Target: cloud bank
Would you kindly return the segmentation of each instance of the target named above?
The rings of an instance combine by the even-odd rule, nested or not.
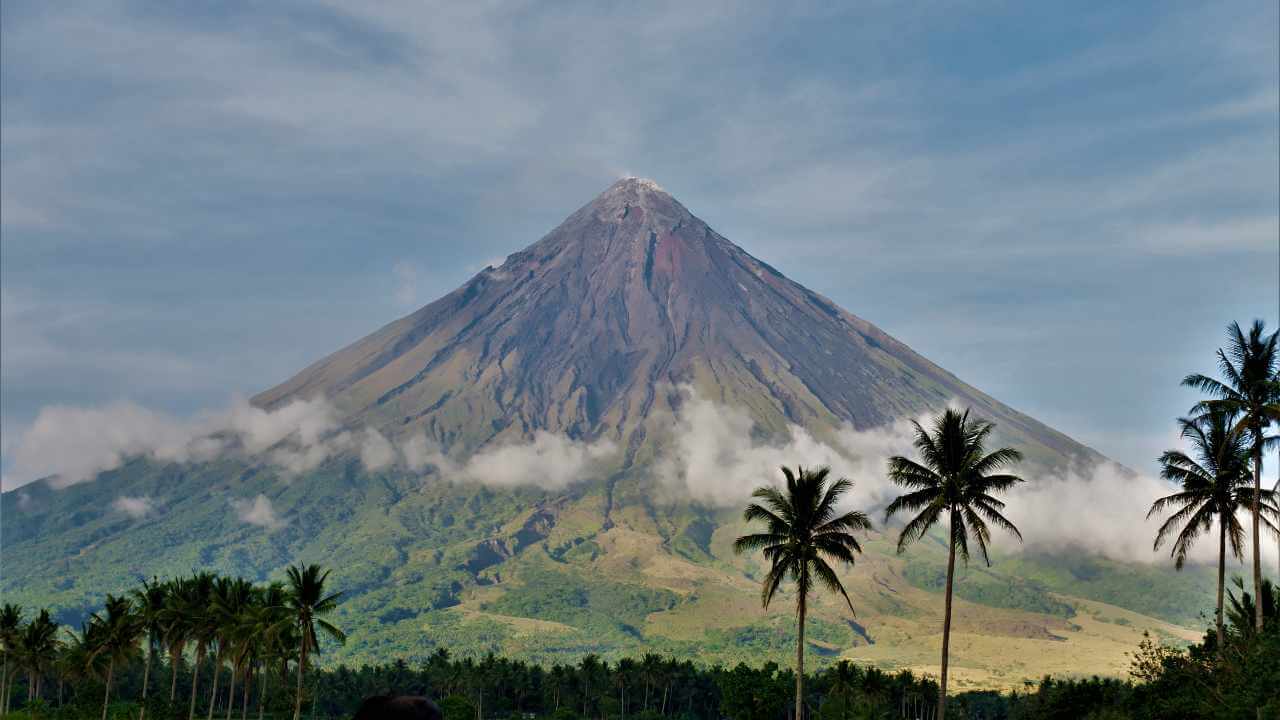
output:
[[[535,487],[554,492],[614,472],[623,462],[619,447],[612,440],[580,441],[541,431],[528,439],[492,444],[465,458],[452,457],[421,433],[394,442],[373,428],[342,429],[337,411],[325,401],[300,401],[270,412],[236,399],[227,410],[183,420],[125,402],[98,408],[50,407],[41,412],[35,423],[14,443],[12,477],[25,481],[53,474],[55,487],[87,481],[137,455],[178,462],[209,459],[221,453],[237,453],[261,459],[289,476],[311,470],[339,454],[357,457],[369,472],[396,469],[436,481],[475,483],[497,488]],[[878,527],[893,533],[902,518],[885,527],[881,512],[900,491],[886,479],[885,466],[890,455],[913,455],[913,427],[908,419],[865,432],[846,426],[822,438],[794,424],[777,438],[760,440],[750,416],[743,409],[721,405],[685,387],[678,411],[654,424],[665,427],[656,458],[649,469],[660,493],[717,507],[741,507],[754,487],[781,482],[780,465],[830,466],[835,474],[855,481],[846,506],[870,512]],[[1028,482],[1007,494],[1007,516],[1023,531],[1024,545],[1007,536],[995,538],[998,549],[1060,552],[1069,549],[1125,561],[1168,562],[1168,547],[1154,551],[1151,544],[1162,518],[1145,519],[1152,501],[1176,488],[1157,478],[1133,474],[1120,466],[1103,464],[1083,472],[1055,473],[1024,465],[1018,470]],[[242,522],[268,528],[279,528],[283,523],[266,496],[231,501]],[[114,510],[141,520],[157,511],[153,498],[121,496],[111,504]],[[1189,558],[1193,562],[1215,562],[1215,537],[1204,537]],[[1275,539],[1263,539],[1265,561],[1275,565]]]
[[[670,430],[669,440],[653,470],[663,485],[697,501],[717,506],[737,506],[747,499],[754,487],[781,482],[780,465],[830,466],[835,474],[854,480],[854,488],[847,498],[849,505],[864,508],[885,505],[893,489],[884,474],[885,461],[892,455],[909,453],[914,435],[910,421],[903,420],[879,429],[859,431],[845,425],[830,441],[821,441],[799,425],[790,425],[784,441],[755,441],[754,422],[744,410],[715,403],[686,387],[680,389],[683,399]]]
[[[495,487],[535,486],[554,491],[599,475],[604,462],[616,453],[616,445],[608,439],[587,443],[545,432],[536,432],[530,440],[499,443],[485,448],[464,459],[452,458],[421,433],[396,444],[371,426],[356,431],[342,428],[337,410],[325,400],[296,401],[276,410],[263,410],[237,398],[226,410],[180,418],[123,402],[99,408],[52,407],[42,410],[35,423],[14,442],[14,463],[5,477],[6,490],[46,477],[56,489],[89,481],[137,456],[176,462],[209,460],[226,453],[259,459],[293,477],[313,470],[332,457],[355,455],[369,472],[397,468],[418,473],[433,473],[446,480],[478,483]],[[117,508],[133,514],[141,511],[138,499],[128,499]]]

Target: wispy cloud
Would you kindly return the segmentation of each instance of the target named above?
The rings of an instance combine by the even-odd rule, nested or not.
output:
[[[144,519],[156,511],[155,503],[149,496],[119,496],[112,504],[112,508],[135,519]]]
[[[243,499],[231,499],[231,504],[241,522],[273,530],[283,527],[286,523],[281,520],[275,511],[271,500],[262,494],[260,494],[251,500]]]

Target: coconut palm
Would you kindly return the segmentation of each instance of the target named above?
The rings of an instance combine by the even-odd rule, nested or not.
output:
[[[949,409],[934,419],[932,434],[913,421],[916,436],[913,444],[920,456],[920,462],[899,456],[888,459],[888,478],[909,492],[895,499],[886,509],[886,521],[900,511],[917,512],[900,533],[897,547],[899,554],[941,521],[946,521],[949,527],[947,574],[946,578],[938,720],[945,720],[949,646],[955,561],[957,554],[967,563],[970,557],[969,542],[975,539],[983,559],[988,563],[989,523],[1010,532],[1021,540],[1019,530],[1000,513],[1006,505],[993,494],[1003,492],[1022,482],[1019,476],[998,472],[1020,461],[1022,454],[1011,448],[1001,448],[988,453],[985,445],[995,425],[978,419],[970,420],[969,412]]]
[[[108,595],[102,612],[93,614],[89,624],[97,629],[92,635],[93,658],[103,658],[107,664],[102,715],[103,720],[107,718],[108,709],[115,667],[130,660],[140,651],[139,642],[145,633],[145,625],[128,598]]]
[[[1191,446],[1194,457],[1178,450],[1167,450],[1160,458],[1162,478],[1180,483],[1180,491],[1158,499],[1152,505],[1147,517],[1158,516],[1170,510],[1175,511],[1158,529],[1154,544],[1155,550],[1172,537],[1171,554],[1180,571],[1194,542],[1217,523],[1219,532],[1217,601],[1215,619],[1217,642],[1220,649],[1225,647],[1223,621],[1226,553],[1229,545],[1233,557],[1242,558],[1245,531],[1236,515],[1237,509],[1254,507],[1249,464],[1249,439],[1247,433],[1237,426],[1235,414],[1221,407],[1196,418],[1179,418],[1181,435]],[[1275,494],[1269,490],[1264,492],[1262,500],[1264,513],[1275,514]]]
[[[1276,587],[1269,580],[1264,578],[1260,595],[1261,603],[1257,602],[1254,596],[1244,589],[1243,580],[1238,576],[1233,576],[1232,583],[1239,593],[1228,591],[1228,606],[1225,614],[1236,635],[1246,639],[1254,637],[1257,632],[1253,620],[1259,609],[1267,619],[1280,617],[1280,605],[1277,601]]]
[[[42,696],[42,679],[51,670],[59,652],[58,626],[52,620],[48,610],[42,610],[36,618],[23,627],[17,641],[17,653],[19,661],[28,674],[28,701],[34,700]]]
[[[166,592],[164,606],[161,612],[160,621],[162,628],[164,646],[169,658],[171,675],[169,703],[176,703],[177,675],[187,645],[191,636],[189,619],[183,610],[193,594],[189,584],[194,581],[182,578],[166,582]]]
[[[1255,320],[1246,336],[1237,322],[1228,327],[1228,347],[1217,351],[1219,369],[1224,381],[1200,374],[1187,375],[1182,384],[1202,391],[1212,397],[1196,406],[1204,413],[1219,409],[1233,412],[1238,415],[1237,425],[1250,435],[1253,466],[1254,501],[1252,507],[1252,567],[1255,596],[1260,590],[1262,579],[1260,551],[1261,499],[1261,475],[1264,450],[1277,439],[1265,435],[1271,423],[1280,422],[1280,382],[1277,378],[1277,365],[1280,359],[1277,349],[1279,334],[1265,335],[1265,326],[1261,320]],[[1255,618],[1256,629],[1261,630],[1264,619],[1259,606]]]
[[[0,671],[0,715],[8,713],[11,682],[17,666],[17,655],[19,636],[22,625],[22,610],[20,606],[14,604],[6,603],[0,609],[0,650],[3,654],[3,667]],[[11,659],[13,662],[14,669],[11,670]]]
[[[94,652],[98,642],[97,637],[100,633],[100,627],[90,619],[82,622],[79,634],[68,628],[66,632],[68,640],[63,646],[55,667],[60,679],[74,682],[101,674],[98,659]]]
[[[250,582],[242,578],[228,579],[218,582],[211,604],[210,611],[215,624],[218,647],[213,696],[210,703],[208,718],[212,720],[217,694],[217,675],[220,671],[222,659],[226,657],[232,661],[226,718],[229,718],[233,707],[236,677],[243,655],[244,638],[240,626],[244,621],[244,615],[253,601],[254,588]]]
[[[164,616],[168,599],[168,585],[154,578],[149,581],[144,579],[141,588],[134,590],[131,594],[141,623],[146,634],[146,655],[141,696],[141,707],[138,720],[144,720],[149,687],[149,677],[156,649],[163,642],[165,629]]]
[[[293,566],[288,569],[288,583],[285,601],[298,632],[299,641],[296,696],[293,720],[300,720],[304,677],[308,655],[312,651],[318,651],[317,629],[340,643],[345,642],[346,636],[341,630],[324,620],[323,616],[335,611],[341,592],[325,595],[325,584],[330,572],[314,564]]]
[[[254,652],[258,655],[259,671],[259,720],[263,717],[268,683],[273,667],[286,668],[288,660],[295,655],[297,631],[286,604],[287,594],[284,585],[278,582],[274,582],[263,588],[260,603],[253,609],[251,623],[257,639]],[[281,671],[281,676],[286,678],[287,672]]]
[[[842,720],[849,718],[850,710],[855,700],[860,696],[860,675],[857,667],[847,660],[841,660],[828,671],[827,678],[830,684],[829,693],[832,698],[840,701],[840,716]]]
[[[852,482],[843,478],[829,483],[830,471],[826,466],[810,472],[799,466],[796,471],[783,467],[785,490],[766,485],[756,489],[751,496],[762,502],[749,504],[743,515],[745,522],[764,521],[767,525],[766,532],[739,536],[734,545],[735,553],[760,550],[771,565],[762,586],[761,603],[766,610],[784,579],[790,577],[797,587],[797,631],[795,720],[803,720],[804,686],[804,636],[808,597],[816,583],[843,597],[852,612],[853,606],[844,587],[828,561],[838,561],[850,566],[862,549],[853,532],[871,530],[871,521],[860,511],[838,512],[840,497],[852,488]]]
[[[198,573],[188,578],[178,581],[172,589],[164,614],[171,657],[175,665],[181,658],[181,648],[192,642],[196,644],[195,662],[192,668],[192,685],[189,705],[188,720],[194,720],[200,669],[204,662],[209,645],[214,641],[217,628],[209,609],[216,577],[208,573]]]

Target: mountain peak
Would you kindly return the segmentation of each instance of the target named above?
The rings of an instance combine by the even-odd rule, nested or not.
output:
[[[658,226],[671,227],[691,218],[689,211],[652,179],[630,176],[616,181],[584,208],[593,213],[596,217],[605,222],[635,221],[637,212],[645,220],[653,222],[656,230]]]
[[[649,178],[634,176],[627,176],[615,182],[605,193],[621,192],[644,193],[659,193],[665,195],[669,195],[662,186],[655,181]]]

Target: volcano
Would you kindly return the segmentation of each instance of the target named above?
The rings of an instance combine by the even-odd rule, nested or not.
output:
[[[375,430],[387,446],[431,445],[447,458],[424,470],[407,462],[369,463],[352,446],[289,472],[259,456],[242,453],[185,461],[145,455],[69,488],[38,482],[2,496],[5,601],[52,608],[70,625],[143,577],[181,575],[196,567],[265,580],[299,559],[331,566],[344,598],[337,620],[353,640],[325,657],[348,662],[420,661],[442,646],[456,653],[496,652],[545,662],[665,652],[706,662],[789,662],[795,625],[786,601],[760,611],[758,559],[734,555],[731,542],[744,530],[737,505],[663,494],[651,471],[672,437],[672,420],[693,395],[715,403],[708,425],[732,415],[748,418],[730,429],[764,444],[802,431],[823,442],[958,404],[997,424],[998,441],[1023,449],[1031,467],[1063,472],[1105,461],[1098,453],[968,385],[868,322],[787,278],[717,233],[652,181],[630,177],[614,184],[540,240],[481,272],[450,294],[315,363],[251,400],[262,411],[319,404],[333,411],[333,435],[350,438]],[[993,567],[970,566],[958,579],[951,676],[970,687],[1013,687],[1040,674],[1121,674],[1144,632],[1190,640],[1199,610],[1212,606],[1213,574],[1193,568],[1181,573],[1053,550],[995,555]],[[946,546],[935,537],[898,556],[891,530],[872,534],[844,581],[859,615],[825,596],[811,600],[809,646],[817,664],[844,659],[936,673]],[[549,437],[574,445],[612,447],[609,461],[561,484],[457,478],[449,463]],[[489,455],[489,471],[534,473],[504,455]],[[739,498],[754,480],[730,477]],[[145,512],[122,513],[124,498]]]
[[[869,323],[793,281],[720,235],[650,179],[628,178],[618,181],[536,243],[509,256],[500,267],[488,267],[457,290],[301,371],[290,380],[257,396],[253,402],[270,410],[296,400],[322,397],[334,402],[352,425],[368,424],[393,437],[424,430],[433,441],[456,453],[545,431],[580,439],[607,437],[635,451],[652,432],[653,417],[667,417],[681,397],[663,389],[686,385],[721,403],[746,409],[762,433],[778,433],[795,424],[823,438],[845,424],[864,431],[955,402],[997,423],[1004,436],[1049,466],[1099,462],[1101,456],[1062,434],[984,395]]]

